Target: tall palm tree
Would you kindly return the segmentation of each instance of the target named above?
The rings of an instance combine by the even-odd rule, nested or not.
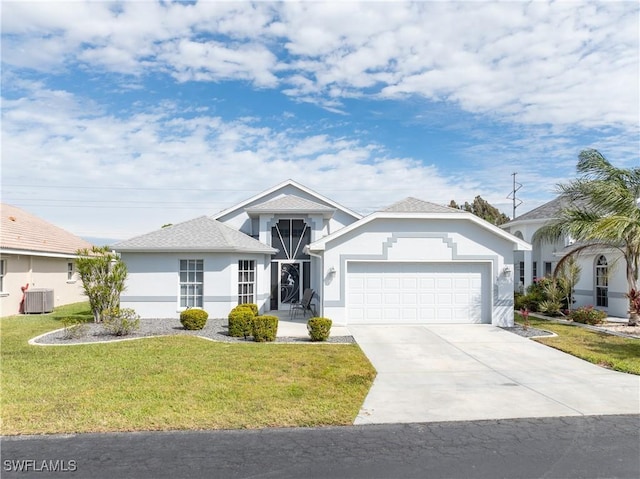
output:
[[[638,290],[638,281],[640,261],[640,168],[623,169],[614,167],[601,153],[594,149],[587,149],[580,152],[577,167],[580,177],[566,184],[559,185],[558,189],[565,202],[556,219],[538,231],[534,238],[543,241],[555,241],[564,237],[572,237],[580,246],[574,249],[559,262],[558,267],[570,258],[585,252],[603,247],[613,248],[620,251],[625,261],[629,295]],[[630,314],[629,325],[637,325],[637,314]]]

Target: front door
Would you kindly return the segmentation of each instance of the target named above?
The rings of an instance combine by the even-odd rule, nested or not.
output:
[[[287,309],[291,303],[300,301],[302,290],[302,262],[280,262],[279,265],[280,272],[279,277],[279,286],[278,309]]]

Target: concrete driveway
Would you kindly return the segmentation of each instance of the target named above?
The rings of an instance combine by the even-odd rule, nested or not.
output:
[[[640,377],[608,370],[517,335],[489,325],[357,325],[348,328],[377,371],[377,377],[354,424],[418,422],[593,415],[640,414]]]

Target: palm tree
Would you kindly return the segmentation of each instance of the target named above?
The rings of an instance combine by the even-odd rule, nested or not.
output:
[[[561,196],[565,201],[555,220],[539,230],[534,237],[542,241],[556,241],[564,237],[571,237],[581,245],[574,249],[559,262],[556,271],[570,258],[590,250],[605,247],[619,249],[626,264],[626,276],[628,284],[628,295],[638,289],[638,282],[640,259],[640,168],[623,169],[612,166],[606,158],[595,149],[587,149],[580,152],[577,170],[581,177],[566,184],[558,185]],[[629,325],[636,325],[639,311],[634,311],[632,304]]]

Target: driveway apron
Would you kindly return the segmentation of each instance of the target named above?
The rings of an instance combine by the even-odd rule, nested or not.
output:
[[[640,414],[640,377],[608,370],[491,325],[353,325],[348,328],[377,371],[377,376],[354,424],[398,423],[515,418],[623,414]]]

